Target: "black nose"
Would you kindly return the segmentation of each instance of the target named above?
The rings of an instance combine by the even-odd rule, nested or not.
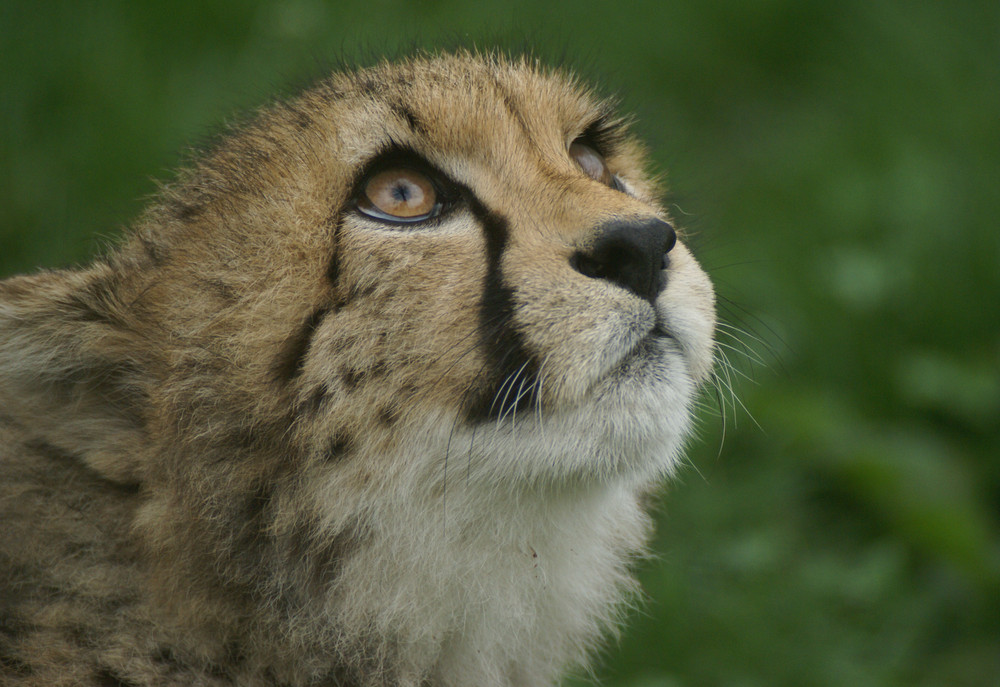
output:
[[[622,287],[652,303],[665,285],[662,272],[666,264],[666,255],[676,244],[676,235],[672,226],[667,222],[654,218],[634,221],[615,221],[599,226],[591,242],[571,256],[571,264],[575,270],[588,277],[607,280]]]

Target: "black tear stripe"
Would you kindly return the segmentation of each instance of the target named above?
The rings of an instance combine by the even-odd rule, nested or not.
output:
[[[482,225],[486,242],[487,271],[484,279],[479,318],[479,340],[486,357],[484,385],[469,395],[465,412],[470,422],[496,419],[535,406],[538,388],[538,364],[528,351],[522,334],[513,326],[514,302],[514,290],[504,282],[501,263],[509,238],[508,222],[501,214],[491,211],[474,198],[470,200],[471,211]]]
[[[306,358],[316,331],[326,315],[330,313],[330,308],[322,307],[311,313],[285,344],[274,367],[277,378],[285,383],[290,382],[300,376],[304,368]]]

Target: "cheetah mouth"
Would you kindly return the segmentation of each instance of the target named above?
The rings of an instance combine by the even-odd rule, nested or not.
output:
[[[665,321],[657,317],[652,327],[640,339],[636,346],[638,348],[644,345],[654,345],[658,342],[673,341],[678,341],[675,335],[670,329]]]
[[[665,323],[658,321],[646,336],[645,339],[665,339],[676,340],[676,338],[666,327]]]
[[[664,323],[657,322],[654,326],[637,340],[624,354],[618,364],[614,366],[615,375],[628,377],[641,373],[641,369],[645,364],[652,363],[669,355],[674,348],[670,342],[676,343],[677,339],[666,327]]]

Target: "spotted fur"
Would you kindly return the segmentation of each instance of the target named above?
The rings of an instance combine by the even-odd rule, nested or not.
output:
[[[627,567],[649,534],[642,497],[673,471],[689,427],[692,398],[712,366],[713,296],[709,281],[666,223],[640,147],[610,106],[565,74],[522,60],[463,54],[426,56],[331,77],[288,102],[275,104],[226,137],[167,188],[115,251],[86,268],[10,278],[0,284],[0,665],[3,685],[533,686],[555,684],[568,668],[583,666],[633,586]],[[448,200],[438,216],[406,226],[380,222],[358,211],[357,196],[372,168],[402,156],[434,176]],[[602,154],[615,181],[610,186],[586,175],[566,151],[579,140]]]

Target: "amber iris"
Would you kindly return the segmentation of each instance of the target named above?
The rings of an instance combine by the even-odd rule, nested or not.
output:
[[[439,204],[434,186],[424,174],[408,168],[397,168],[378,172],[369,179],[358,202],[358,208],[364,213],[375,218],[409,222],[426,219],[436,214]]]

